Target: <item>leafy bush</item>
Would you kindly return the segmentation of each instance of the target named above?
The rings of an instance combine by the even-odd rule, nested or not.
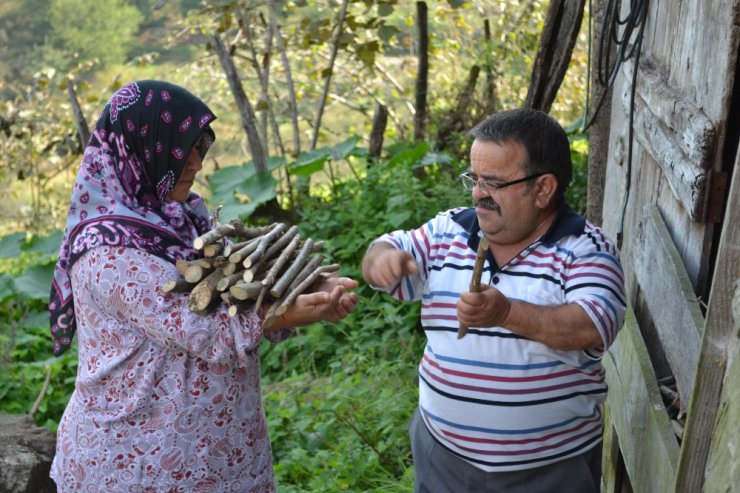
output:
[[[54,357],[49,331],[48,300],[53,270],[53,259],[61,239],[61,233],[55,233],[48,237],[34,237],[27,241],[24,234],[10,235],[0,239],[0,329],[0,370],[4,376],[0,386],[0,413],[11,414],[22,414],[30,412],[38,396],[43,395],[34,416],[36,423],[46,427],[54,433],[73,388],[77,365],[76,349],[72,349],[60,358]]]

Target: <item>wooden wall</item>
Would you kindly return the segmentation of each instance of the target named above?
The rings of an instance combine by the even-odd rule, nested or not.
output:
[[[634,106],[630,104],[634,59],[623,64],[613,89],[603,208],[603,227],[612,238],[622,237],[621,253],[633,315],[605,360],[609,384],[609,422],[605,436],[605,490],[618,492],[620,483],[630,483],[635,491],[733,491],[740,486],[740,395],[735,386],[722,384],[740,376],[737,316],[731,316],[733,299],[740,299],[740,277],[738,197],[737,123],[740,116],[730,111],[740,98],[740,81],[736,81],[740,27],[740,0],[651,0],[638,69]],[[674,375],[683,411],[688,413],[686,434],[681,444],[673,434],[657,390],[656,379]],[[628,162],[630,113],[633,117],[632,161]],[[622,2],[623,16],[633,2]],[[620,466],[630,480],[619,480]],[[712,467],[705,467],[711,455]]]

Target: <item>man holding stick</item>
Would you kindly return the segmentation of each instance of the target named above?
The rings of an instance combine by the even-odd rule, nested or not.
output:
[[[419,406],[410,425],[416,492],[599,492],[603,411],[606,389],[601,359],[622,325],[626,308],[622,272],[615,246],[601,230],[571,210],[563,198],[572,176],[569,142],[563,128],[544,112],[522,109],[498,113],[479,124],[469,133],[475,139],[470,150],[470,170],[460,176],[464,187],[471,191],[474,207],[444,211],[417,229],[387,233],[371,244],[362,262],[364,280],[401,300],[422,300],[421,321],[428,340],[419,368]],[[480,280],[472,276],[477,255],[482,274]]]

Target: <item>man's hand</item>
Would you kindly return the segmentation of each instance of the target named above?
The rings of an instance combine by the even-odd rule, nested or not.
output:
[[[461,296],[457,303],[457,314],[459,321],[469,327],[484,327],[503,326],[511,308],[511,301],[497,289],[489,285],[481,284],[479,292],[467,292],[461,293]]]
[[[401,277],[418,273],[418,265],[411,255],[407,252],[397,249],[386,243],[377,243],[370,248],[363,259],[362,267],[363,277],[371,286],[388,289],[395,285]]]
[[[497,289],[488,285],[480,285],[481,292],[463,292],[457,303],[457,315],[460,321],[470,327],[502,327],[520,335],[539,342],[557,350],[582,350],[602,347],[603,343],[601,336],[593,322],[583,308],[575,303],[560,305],[546,306],[510,300]]]
[[[289,307],[287,311],[277,318],[274,324],[270,327],[269,332],[289,327],[295,327],[309,324],[320,321],[335,321],[346,317],[356,306],[359,300],[358,294],[347,291],[357,287],[357,281],[346,277],[332,277],[325,280],[315,288],[313,292],[301,294],[296,299]]]

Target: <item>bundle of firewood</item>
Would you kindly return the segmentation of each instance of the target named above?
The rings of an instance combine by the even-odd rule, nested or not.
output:
[[[190,310],[201,315],[209,313],[221,303],[228,305],[228,314],[233,316],[248,308],[258,309],[264,305],[270,305],[264,317],[263,328],[269,328],[296,298],[318,280],[339,270],[339,264],[320,265],[325,258],[320,252],[324,244],[320,241],[315,242],[310,238],[302,239],[296,226],[287,227],[283,222],[261,227],[248,227],[238,221],[218,225],[205,234],[195,239],[193,247],[203,252],[203,257],[192,261],[178,260],[176,266],[181,278],[168,281],[161,289],[165,292],[189,292],[188,305]]]

